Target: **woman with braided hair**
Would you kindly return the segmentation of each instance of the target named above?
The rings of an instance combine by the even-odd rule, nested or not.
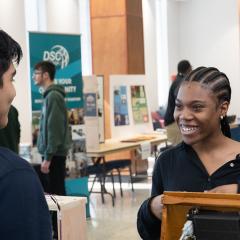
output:
[[[137,225],[140,236],[145,240],[152,240],[159,239],[160,235],[161,212],[162,206],[160,203],[162,195],[164,191],[178,191],[201,192],[206,191],[220,193],[239,193],[240,189],[240,143],[235,141],[230,138],[230,129],[226,119],[227,112],[231,98],[231,89],[229,81],[226,75],[215,68],[199,67],[188,74],[181,83],[176,100],[174,116],[182,136],[183,142],[172,148],[164,152],[157,158],[153,173],[151,197],[143,202],[138,213]]]

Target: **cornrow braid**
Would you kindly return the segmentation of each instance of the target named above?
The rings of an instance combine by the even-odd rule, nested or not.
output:
[[[220,104],[221,103],[225,101],[226,101],[230,102],[231,98],[231,89],[229,80],[225,74],[221,72],[216,68],[210,67],[198,67],[198,68],[189,73],[184,79],[182,83],[187,82],[192,82],[190,81],[198,82],[203,85],[208,87],[216,96]],[[220,121],[221,125],[221,129],[224,135],[228,137],[231,137],[230,128],[229,124],[225,115]]]

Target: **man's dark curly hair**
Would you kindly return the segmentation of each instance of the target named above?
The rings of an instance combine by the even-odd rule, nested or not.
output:
[[[20,61],[22,57],[22,50],[19,44],[7,34],[7,33],[0,29],[0,87],[4,86],[3,85],[3,81],[2,78],[3,74],[7,71],[11,63],[14,62],[18,64],[19,64]]]

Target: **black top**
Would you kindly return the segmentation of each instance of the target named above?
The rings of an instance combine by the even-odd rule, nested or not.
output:
[[[178,74],[176,79],[172,84],[169,90],[168,100],[166,112],[164,118],[164,122],[165,126],[166,126],[174,122],[174,115],[173,117],[175,106],[175,100],[177,96],[179,88],[184,76],[180,74]]]
[[[226,163],[218,169],[210,176],[209,175],[197,154],[192,147],[181,142],[180,144],[162,153],[157,160],[154,169],[152,181],[152,189],[151,196],[161,195],[165,191],[178,191],[201,192],[205,190],[209,190],[218,186],[229,184],[239,184],[240,180],[240,157],[236,156],[237,158]],[[160,238],[160,226],[161,222],[150,212],[149,203],[149,198],[141,204],[138,214],[137,224],[139,233],[144,240],[155,240]]]
[[[35,172],[28,162],[22,159],[8,149],[0,147],[0,214],[0,240],[52,240],[51,231],[51,222],[50,215],[40,182]]]
[[[8,148],[17,153],[19,152],[20,132],[20,124],[18,118],[18,113],[17,109],[13,106],[11,105],[8,115],[8,123],[6,127],[2,129],[0,129],[0,146]]]

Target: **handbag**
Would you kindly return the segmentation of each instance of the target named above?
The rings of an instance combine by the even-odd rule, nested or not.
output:
[[[200,208],[191,208],[188,213],[187,218],[188,220],[192,221],[193,227],[193,239],[200,240],[240,240],[240,216],[239,212],[231,212],[202,209]]]

